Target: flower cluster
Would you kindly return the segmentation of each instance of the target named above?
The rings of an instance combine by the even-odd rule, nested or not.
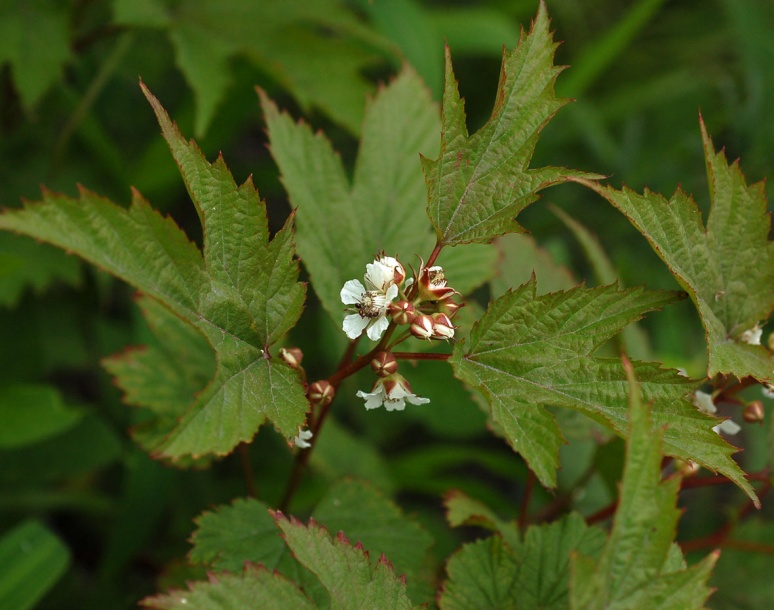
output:
[[[405,272],[401,264],[393,257],[381,256],[366,266],[366,273],[364,277],[365,286],[358,280],[348,280],[340,292],[341,301],[347,305],[354,305],[355,312],[345,317],[342,329],[351,340],[360,336],[364,329],[370,340],[378,341],[390,323],[386,316],[389,306],[399,293],[399,288],[405,278]]]

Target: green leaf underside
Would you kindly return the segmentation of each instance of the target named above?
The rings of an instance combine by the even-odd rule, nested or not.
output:
[[[200,330],[215,351],[217,362],[215,375],[158,451],[169,458],[227,453],[240,442],[249,441],[267,417],[286,438],[295,435],[308,405],[296,373],[281,361],[268,358],[268,348],[296,323],[303,306],[305,286],[297,282],[298,266],[294,260],[292,217],[270,242],[264,206],[250,180],[237,187],[222,158],[210,165],[193,142],[187,142],[156,99],[144,88],[184,178],[204,228],[204,257],[171,220],[158,215],[136,191],[128,210],[83,189],[78,200],[44,191],[43,201],[0,216],[0,227],[27,234],[72,252],[136,287]]]
[[[404,582],[396,576],[390,563],[383,555],[373,565],[367,553],[358,545],[353,546],[341,532],[332,540],[326,530],[311,519],[308,527],[293,518],[288,520],[278,512],[275,518],[284,535],[287,544],[298,561],[314,573],[331,596],[331,608],[359,610],[363,608],[382,608],[407,609],[413,607],[406,593]]]
[[[766,349],[758,345],[750,345],[740,340],[740,335],[766,320],[774,307],[774,243],[768,240],[770,222],[763,182],[748,186],[737,163],[729,165],[723,152],[716,153],[702,121],[701,125],[712,204],[705,228],[700,211],[691,196],[678,189],[670,200],[647,190],[641,195],[627,188],[620,191],[588,182],[584,182],[620,210],[645,237],[688,293],[699,311],[705,330],[709,354],[708,375],[712,377],[719,373],[741,377],[751,376],[761,381],[774,379],[774,360]]]
[[[448,579],[444,585],[439,607],[445,610],[466,610],[470,608],[534,608],[559,610],[567,607],[571,553],[578,553],[596,558],[604,547],[605,537],[601,530],[587,526],[580,515],[572,514],[552,524],[529,527],[523,541],[508,543],[499,535],[467,545],[451,558],[447,567]]]
[[[556,46],[549,31],[549,20],[543,3],[528,35],[523,32],[514,51],[504,54],[499,84],[492,116],[480,130],[470,137],[467,132],[464,104],[460,97],[451,62],[450,52],[447,47],[440,156],[434,160],[422,157],[428,194],[428,213],[440,244],[449,245],[477,242],[487,243],[497,236],[510,232],[524,232],[515,219],[518,213],[538,198],[537,192],[549,186],[567,181],[571,176],[593,178],[598,176],[564,168],[548,167],[529,169],[529,164],[542,129],[556,112],[570,100],[556,99],[554,92],[554,82],[561,69],[552,63]]]
[[[714,553],[689,569],[685,569],[679,552],[673,544],[680,512],[675,506],[681,481],[676,476],[661,483],[661,437],[663,428],[654,426],[633,372],[630,368],[627,373],[631,395],[629,412],[630,428],[621,494],[612,530],[601,556],[598,561],[580,554],[573,559],[571,583],[571,608],[587,610],[610,608],[670,608],[675,610],[701,608],[711,592],[706,581],[717,558]]]
[[[344,282],[354,278],[362,281],[366,264],[372,261],[377,251],[384,249],[390,256],[398,255],[408,265],[415,255],[428,256],[432,246],[432,236],[424,214],[425,198],[424,185],[418,153],[437,147],[440,124],[437,108],[421,79],[407,66],[392,83],[382,88],[367,106],[362,135],[352,183],[348,179],[340,158],[324,135],[282,113],[263,93],[259,92],[268,130],[272,155],[280,170],[282,181],[297,215],[297,249],[310,275],[312,284],[324,307],[337,325],[341,324],[343,307],[339,294]]]
[[[311,602],[297,586],[276,572],[271,572],[263,566],[255,566],[247,564],[241,574],[224,573],[210,576],[210,580],[206,582],[196,582],[189,585],[189,590],[176,590],[163,595],[146,598],[141,602],[143,606],[163,610],[217,610],[251,608],[259,608],[269,610],[285,610],[289,608],[301,610],[314,610],[317,606]]]
[[[617,359],[596,358],[590,354],[627,324],[640,318],[646,311],[659,308],[679,298],[679,293],[646,290],[639,288],[623,290],[614,285],[591,288],[580,286],[567,291],[537,296],[534,279],[492,302],[486,313],[472,329],[469,344],[457,343],[451,362],[458,378],[484,392],[490,404],[492,418],[513,448],[522,455],[543,484],[550,487],[555,486],[559,447],[563,438],[553,415],[544,407],[548,405],[573,409],[585,414],[624,438],[628,432],[626,409],[628,393],[626,378]],[[754,495],[742,472],[730,456],[734,450],[711,429],[719,421],[702,413],[683,398],[696,383],[670,370],[664,370],[656,363],[638,363],[634,365],[647,400],[653,404],[653,418],[656,426],[668,425],[664,441],[666,454],[693,460],[730,478],[749,494]]]

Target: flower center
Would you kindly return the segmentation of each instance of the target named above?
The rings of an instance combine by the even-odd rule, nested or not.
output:
[[[384,298],[375,291],[367,291],[361,295],[361,300],[355,306],[359,314],[362,318],[377,318],[382,315],[384,309],[383,304]]]

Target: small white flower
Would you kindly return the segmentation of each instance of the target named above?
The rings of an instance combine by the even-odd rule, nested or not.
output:
[[[701,411],[710,414],[716,413],[717,409],[712,398],[712,395],[696,389],[692,398],[692,403]]]
[[[309,430],[305,430],[300,427],[298,429],[299,433],[293,440],[294,445],[299,448],[304,449],[311,447],[311,443],[307,442],[313,437],[313,433]]]
[[[365,408],[370,410],[379,407],[383,405],[387,411],[399,410],[404,410],[406,402],[417,405],[425,404],[431,401],[427,398],[419,397],[412,393],[408,382],[400,374],[395,374],[388,377],[378,379],[371,392],[367,393],[362,391],[358,391],[357,396],[365,399]]]
[[[390,321],[386,317],[388,306],[398,296],[398,287],[394,284],[388,287],[385,293],[375,290],[368,290],[357,280],[348,280],[340,292],[340,298],[344,304],[355,306],[356,312],[345,317],[343,323],[343,329],[349,339],[355,339],[365,330],[370,340],[378,341],[388,326]]]
[[[399,261],[395,257],[381,256],[381,257],[366,265],[365,283],[372,289],[377,291],[386,292],[389,287],[394,284],[400,285],[405,278],[405,270]]]
[[[751,345],[761,345],[762,329],[757,324],[752,328],[747,330],[742,333],[739,338],[740,341]]]
[[[741,427],[730,419],[727,419],[719,424],[713,427],[713,432],[714,431],[718,434],[723,433],[729,435],[733,435],[737,433],[741,430]]]

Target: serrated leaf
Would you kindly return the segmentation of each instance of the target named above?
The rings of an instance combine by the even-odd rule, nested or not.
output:
[[[0,227],[27,234],[73,252],[138,288],[198,329],[216,351],[217,367],[213,378],[160,447],[160,454],[171,458],[227,453],[240,442],[249,441],[267,417],[287,438],[295,435],[308,407],[297,372],[270,356],[267,349],[295,324],[302,310],[306,287],[297,282],[298,268],[294,255],[292,217],[270,242],[264,205],[250,180],[237,187],[222,158],[210,165],[193,142],[187,142],[156,99],[145,89],[202,222],[205,236],[203,256],[171,220],[158,215],[136,191],[128,211],[82,188],[79,200],[44,192],[44,200],[0,216]]]
[[[438,244],[453,245],[476,242],[485,244],[501,234],[524,231],[515,220],[517,214],[539,198],[537,193],[546,187],[567,181],[571,176],[593,178],[598,176],[564,168],[547,167],[530,169],[529,164],[542,129],[559,109],[569,101],[555,98],[554,83],[561,69],[552,64],[556,46],[549,31],[549,20],[543,2],[529,33],[522,33],[515,49],[504,54],[499,84],[492,116],[484,126],[472,136],[468,135],[463,102],[460,97],[452,66],[450,51],[446,49],[446,69],[442,119],[443,123],[440,156],[434,160],[422,158],[428,193],[428,214],[435,229]]]
[[[114,378],[114,382],[124,393],[124,403],[144,408],[150,415],[131,429],[132,437],[147,451],[151,453],[158,450],[194,401],[196,393],[202,389],[212,377],[215,369],[215,360],[211,346],[197,329],[151,298],[139,297],[138,304],[156,342],[147,345],[129,349],[102,360],[102,365]],[[203,458],[193,460],[182,458],[177,461],[178,466],[199,466],[208,462]]]
[[[458,491],[453,491],[445,495],[444,502],[447,512],[446,519],[452,527],[458,527],[462,525],[473,525],[485,528],[500,534],[508,545],[515,549],[520,543],[521,535],[516,523],[502,520],[485,504]]]
[[[189,584],[189,589],[172,591],[167,594],[146,598],[141,601],[142,606],[159,610],[234,610],[248,608],[259,608],[267,610],[286,610],[290,608],[301,610],[314,610],[317,606],[311,602],[297,586],[277,573],[273,573],[261,566],[247,564],[241,574],[224,573],[211,576],[209,582],[197,582]]]
[[[419,580],[427,553],[433,542],[432,538],[420,524],[404,515],[398,507],[378,490],[360,481],[345,480],[334,485],[316,507],[312,515],[314,519],[332,531],[343,531],[349,539],[355,540],[373,557],[384,555],[389,558],[396,574],[404,575],[408,583],[407,592],[416,603],[432,597],[432,591]]]
[[[394,81],[381,89],[368,105],[352,185],[348,180],[341,160],[326,138],[282,112],[261,92],[261,103],[267,124],[271,150],[292,205],[297,209],[297,231],[298,251],[310,274],[312,284],[324,307],[339,327],[342,319],[340,291],[346,280],[363,277],[366,264],[372,261],[377,251],[384,249],[390,256],[398,254],[407,265],[415,255],[426,256],[432,247],[432,237],[423,212],[425,200],[422,174],[417,155],[437,145],[440,126],[437,109],[423,83],[407,66]]]
[[[255,499],[237,499],[231,505],[218,507],[215,511],[205,512],[196,519],[197,529],[191,539],[193,546],[189,554],[189,561],[207,563],[221,570],[236,572],[247,562],[261,564],[271,570],[275,569],[286,549],[285,545],[265,504]]]
[[[677,477],[661,482],[662,437],[663,427],[654,427],[645,399],[636,380],[633,366],[624,362],[630,393],[629,421],[630,425],[622,489],[611,533],[599,561],[580,555],[574,558],[571,581],[571,608],[579,610],[637,608],[680,609],[702,608],[711,591],[705,582],[718,556],[712,554],[690,569],[669,572],[674,563],[673,542],[680,511],[675,507],[681,480]]]
[[[623,290],[614,285],[592,288],[582,286],[566,291],[537,296],[535,279],[492,302],[486,313],[472,329],[469,344],[459,342],[450,361],[458,378],[484,392],[490,404],[492,418],[513,448],[523,456],[542,483],[550,488],[555,485],[559,446],[563,440],[554,416],[546,409],[548,405],[573,409],[581,412],[623,437],[628,433],[627,415],[628,385],[619,361],[590,356],[598,347],[627,324],[642,317],[646,311],[659,308],[680,298],[680,293],[644,290],[640,288]],[[703,414],[683,399],[695,382],[652,363],[636,363],[635,368],[647,400],[653,403],[653,417],[656,425],[669,425],[664,441],[666,453],[696,461],[727,476],[754,498],[752,489],[739,468],[730,457],[734,450],[711,429],[718,421]]]
[[[567,607],[571,556],[574,552],[597,557],[603,546],[605,538],[601,530],[587,526],[581,516],[572,514],[550,525],[533,526],[528,529],[522,542],[507,544],[499,535],[465,546],[450,559],[447,568],[449,579],[445,582],[439,606],[442,610],[463,610],[471,608],[507,608],[557,610]]]
[[[35,607],[37,603],[65,572],[70,562],[70,551],[57,536],[37,521],[27,520],[6,533],[0,539],[0,608],[19,610],[27,610]]]
[[[748,186],[737,163],[729,165],[723,152],[716,153],[702,121],[701,128],[712,203],[705,228],[700,211],[691,196],[678,189],[669,200],[646,189],[642,195],[626,188],[620,191],[588,182],[583,182],[620,210],[645,237],[688,293],[699,311],[705,330],[709,358],[707,375],[729,374],[741,377],[751,376],[762,381],[774,379],[774,360],[764,347],[745,343],[741,335],[767,319],[774,307],[774,243],[768,240],[770,222],[763,182]]]
[[[71,58],[67,7],[55,3],[38,1],[24,2],[17,0],[3,6],[3,19],[0,19],[0,66],[7,62],[10,64],[13,79],[24,107],[29,113],[50,87],[60,79],[64,64]]]
[[[413,607],[405,591],[405,583],[395,575],[391,564],[382,554],[373,567],[367,552],[358,545],[352,546],[344,534],[340,532],[332,541],[327,531],[311,519],[307,527],[294,518],[289,520],[280,513],[276,513],[275,517],[278,525],[284,533],[285,540],[298,561],[314,573],[331,596],[331,608],[359,610],[363,608],[406,609]]]

